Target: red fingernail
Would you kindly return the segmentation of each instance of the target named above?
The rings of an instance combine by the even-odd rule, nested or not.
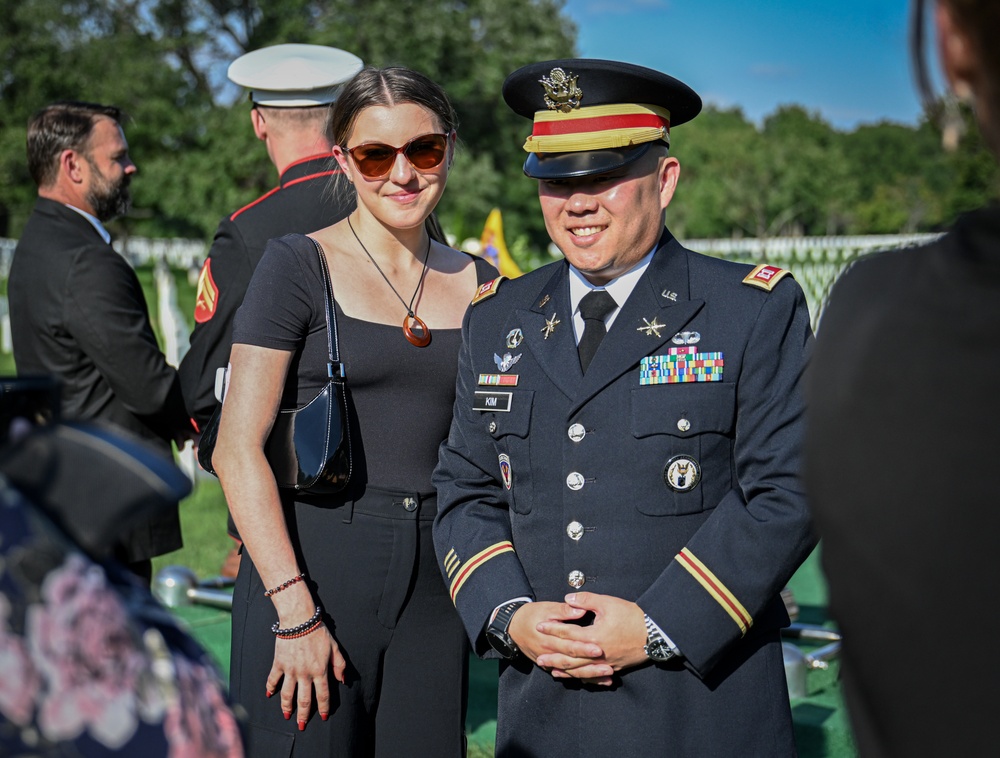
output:
[[[291,712],[289,711],[283,711],[283,713],[285,720],[289,720],[291,716]]]
[[[304,730],[306,726],[306,722],[302,720],[298,720],[298,727],[299,731],[304,731]]]
[[[329,713],[320,713],[319,715],[323,721],[327,721],[329,717]]]
[[[266,696],[267,698],[271,698],[273,694],[273,692],[269,690],[266,690]]]

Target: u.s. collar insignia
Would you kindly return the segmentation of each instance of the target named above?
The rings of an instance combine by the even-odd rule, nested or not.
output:
[[[637,331],[643,331],[647,336],[651,336],[655,334],[656,337],[660,337],[660,329],[664,328],[665,325],[658,323],[657,317],[651,322],[644,317],[645,326],[641,326],[637,328]]]
[[[507,348],[515,349],[523,342],[523,331],[519,328],[512,329],[507,335],[505,343]]]
[[[695,488],[700,481],[701,471],[698,462],[687,456],[679,455],[668,460],[664,468],[663,477],[666,484],[670,489],[676,492],[686,492]]]
[[[700,332],[695,331],[683,331],[677,333],[672,339],[673,344],[680,345],[686,345],[695,344],[699,342],[701,338]]]
[[[508,352],[502,357],[497,354],[494,355],[495,362],[501,373],[506,373],[515,364],[519,361],[521,354],[513,355]]]
[[[510,460],[509,456],[506,454],[499,454],[499,464],[501,476],[504,485],[507,490],[510,490],[512,485],[512,474]]]
[[[661,293],[661,296],[673,302],[677,302],[678,297],[678,293],[665,288]]]
[[[537,306],[539,308],[543,307],[551,299],[549,294],[547,294],[543,296],[543,297],[539,302]]]
[[[562,322],[557,318],[554,312],[550,319],[547,319],[545,325],[542,330],[545,341],[555,331],[555,327]]]
[[[545,90],[544,101],[548,109],[567,113],[580,106],[580,102],[583,96],[583,92],[577,85],[578,76],[558,67],[552,69],[548,77],[543,76],[539,81]]]

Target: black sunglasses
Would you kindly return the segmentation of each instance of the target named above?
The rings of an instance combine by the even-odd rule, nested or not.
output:
[[[416,137],[399,148],[379,143],[367,143],[351,148],[343,147],[351,156],[361,174],[368,179],[382,179],[390,174],[397,155],[403,154],[411,165],[418,170],[429,170],[435,168],[441,164],[446,154],[449,134],[427,134]]]

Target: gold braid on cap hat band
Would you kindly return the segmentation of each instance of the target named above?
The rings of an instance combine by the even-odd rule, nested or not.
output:
[[[559,153],[624,147],[663,139],[669,146],[670,111],[656,105],[632,104],[611,104],[577,108],[565,113],[555,110],[536,111],[534,118],[533,131],[524,144],[523,149],[528,152],[539,153]]]

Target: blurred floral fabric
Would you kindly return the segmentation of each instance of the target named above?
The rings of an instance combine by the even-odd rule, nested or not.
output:
[[[0,755],[165,756],[172,758],[229,758],[243,755],[239,725],[227,701],[217,671],[205,652],[128,572],[112,563],[98,563],[87,557],[38,509],[0,478]]]

